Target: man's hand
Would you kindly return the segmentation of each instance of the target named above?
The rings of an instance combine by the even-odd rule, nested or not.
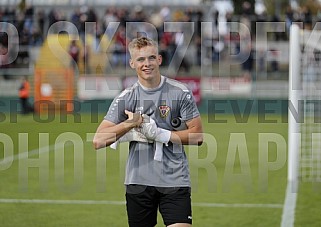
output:
[[[127,110],[125,110],[125,114],[129,117],[128,118],[125,122],[126,123],[132,128],[139,127],[143,121],[143,119],[140,113],[134,113]]]

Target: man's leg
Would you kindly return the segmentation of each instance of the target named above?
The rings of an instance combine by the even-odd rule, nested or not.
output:
[[[158,199],[157,190],[153,187],[149,187],[141,185],[126,185],[126,203],[128,219],[128,223],[130,227],[154,227],[157,223],[157,219]]]
[[[182,187],[180,188],[156,188],[161,192],[159,209],[164,221],[164,224],[169,227],[190,227],[192,224],[192,220],[191,197],[191,189],[188,187]]]

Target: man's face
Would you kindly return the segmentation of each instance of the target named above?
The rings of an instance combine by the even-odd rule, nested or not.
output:
[[[156,47],[152,46],[147,46],[140,49],[135,49],[132,51],[132,55],[130,60],[130,64],[131,68],[135,69],[140,80],[151,80],[156,78],[160,76],[159,67],[162,61],[162,57],[158,53],[158,51]]]

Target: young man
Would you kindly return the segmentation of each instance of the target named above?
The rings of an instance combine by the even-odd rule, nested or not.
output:
[[[183,84],[171,79],[161,76],[159,67],[163,59],[158,52],[158,46],[156,42],[146,37],[141,37],[130,41],[129,50],[131,56],[130,63],[131,68],[135,69],[139,80],[131,87],[123,91],[112,103],[104,119],[98,127],[93,143],[96,149],[111,145],[117,140],[124,141],[130,141],[130,150],[126,168],[126,175],[125,179],[128,222],[130,227],[151,227],[157,225],[157,209],[161,212],[165,226],[178,227],[191,226],[192,222],[190,190],[190,179],[188,163],[183,145],[201,145],[203,141],[201,118],[190,90]],[[171,124],[171,120],[180,117],[186,124],[186,129],[176,132]]]

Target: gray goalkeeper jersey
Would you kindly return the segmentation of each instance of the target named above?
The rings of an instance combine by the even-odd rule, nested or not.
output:
[[[199,116],[199,112],[191,92],[185,85],[175,80],[162,76],[160,85],[156,88],[152,89],[145,88],[138,82],[129,88],[125,89],[119,96],[114,99],[104,119],[117,124],[127,119],[125,112],[126,109],[132,112],[137,112],[151,116],[155,121],[158,127],[172,131],[174,130],[170,123],[171,119],[179,117],[186,121]],[[127,161],[126,170],[125,184],[138,184],[151,186],[168,187],[175,187],[186,186],[190,187],[190,177],[187,158],[183,146],[178,144],[169,143],[168,146],[163,145],[163,158],[161,162],[154,160],[155,147],[155,143],[143,143],[134,141],[129,143],[129,156]]]

